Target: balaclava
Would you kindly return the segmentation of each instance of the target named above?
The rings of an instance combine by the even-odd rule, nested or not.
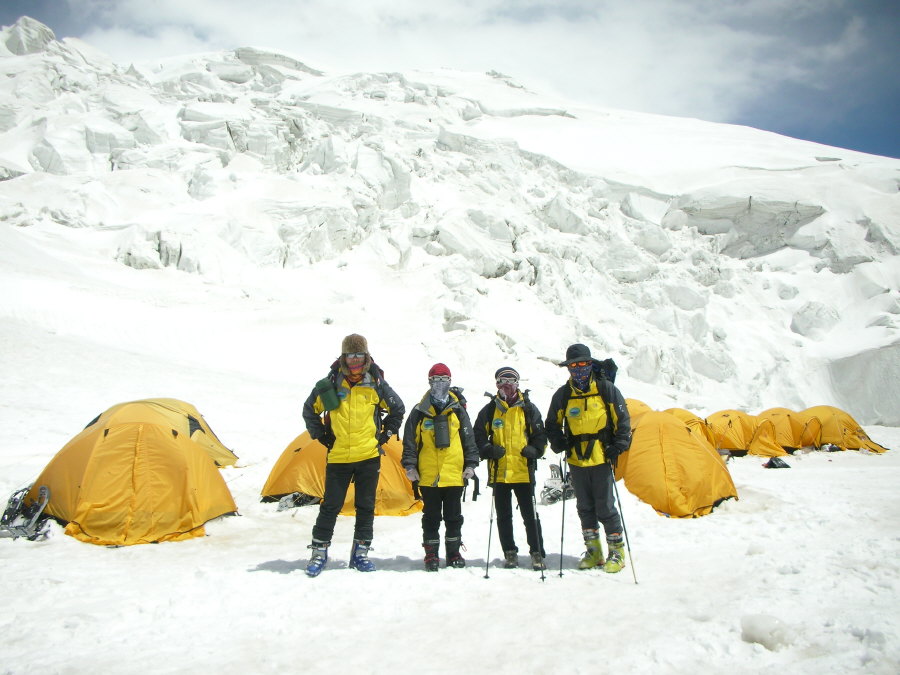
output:
[[[449,379],[451,375],[449,368],[444,363],[436,363],[429,371],[428,375],[430,387],[430,395],[433,401],[443,407],[447,403],[449,396],[449,391],[451,383]],[[446,376],[447,380],[441,379],[432,379],[441,376]]]
[[[519,373],[514,369],[510,367],[502,367],[495,372],[495,379],[497,382],[498,394],[500,398],[510,404],[515,402],[518,398],[518,394]],[[515,380],[508,382],[501,382],[501,379],[506,380]]]

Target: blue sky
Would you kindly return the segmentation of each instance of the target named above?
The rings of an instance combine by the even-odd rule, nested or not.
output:
[[[246,46],[279,49],[321,70],[371,71],[446,68],[473,71],[498,70],[532,89],[596,105],[746,125],[825,144],[900,158],[900,10],[899,0],[484,0],[345,0],[339,5],[327,0],[1,0],[0,24],[8,25],[24,14],[51,26],[58,38],[79,37],[123,62]]]

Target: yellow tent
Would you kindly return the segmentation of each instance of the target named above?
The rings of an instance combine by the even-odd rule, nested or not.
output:
[[[871,440],[867,434],[849,413],[838,408],[830,406],[816,406],[804,410],[802,414],[817,419],[821,425],[820,434],[816,444],[819,447],[826,445],[834,445],[844,450],[855,449],[864,449],[878,453],[885,453],[888,449]]]
[[[707,440],[712,447],[716,448],[716,441],[712,430],[706,421],[694,413],[682,408],[670,408],[663,411],[674,416],[682,422],[696,435],[701,436]]]
[[[261,493],[264,500],[271,500],[296,492],[321,499],[324,495],[324,482],[326,462],[326,448],[310,437],[308,432],[303,432],[284,450],[272,469]],[[384,446],[385,454],[382,458],[380,475],[376,494],[375,515],[404,516],[420,512],[422,508],[422,502],[414,497],[412,487],[401,466],[402,444],[395,435]],[[343,515],[355,515],[355,490],[351,483],[341,513]]]
[[[707,423],[711,429],[716,442],[716,448],[720,450],[727,450],[731,453],[738,455],[748,453],[763,456],[783,456],[788,453],[775,441],[776,432],[774,426],[770,420],[758,420],[746,413],[735,410],[724,410],[712,414],[706,418]]]
[[[68,523],[64,532],[83,541],[103,545],[126,545],[186,539],[205,535],[203,524],[219,516],[238,511],[233,499],[209,452],[209,443],[199,444],[192,439],[190,429],[168,405],[169,399],[158,399],[117,405],[99,416],[62,448],[40,474],[25,499],[27,504],[35,500],[41,485],[50,487],[50,499],[44,513]]]
[[[662,515],[680,518],[708,515],[715,506],[725,499],[739,496],[723,459],[701,434],[696,434],[686,425],[669,413],[651,411],[642,414],[634,430],[630,450],[619,457],[616,473],[616,478],[624,478],[627,489]]]
[[[232,451],[225,447],[213,432],[197,409],[189,403],[180,400],[168,398],[155,398],[117,404],[96,417],[87,427],[97,424],[104,425],[132,422],[145,422],[153,420],[177,430],[179,434],[185,434],[196,444],[204,449],[217,466],[233,466],[238,458]]]
[[[802,447],[815,446],[821,430],[821,424],[818,418],[780,407],[774,407],[757,414],[757,420],[770,420],[773,424],[775,431],[775,442],[787,450],[792,451]]]
[[[652,408],[647,404],[637,399],[628,398],[625,399],[627,410],[628,410],[632,428],[634,427],[639,419],[644,413],[652,411]]]

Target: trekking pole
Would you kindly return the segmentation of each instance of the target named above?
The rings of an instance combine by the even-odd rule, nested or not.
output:
[[[537,509],[536,499],[534,491],[535,484],[531,483],[532,491],[532,501],[534,513],[535,540],[536,540],[541,548],[543,548],[542,543],[543,539],[542,534],[542,529],[540,525],[540,521]],[[546,565],[541,568],[541,582],[545,581],[545,576],[544,569]],[[543,551],[541,550],[541,554],[543,555]]]
[[[496,474],[497,470],[496,466],[500,463],[495,461],[494,479],[491,484],[492,489],[488,539],[487,546],[487,551],[485,565],[485,573],[484,578],[489,580],[490,549],[492,534],[492,528],[494,516],[494,507],[495,503],[494,496],[494,491],[496,483]]]
[[[609,464],[610,472],[615,496],[619,511],[624,536],[629,556],[631,562],[630,566],[632,571],[634,582],[637,586],[638,583],[634,566],[634,558],[630,546],[630,542],[625,524],[624,515],[622,508],[621,502],[617,488],[615,473],[612,464]]]
[[[563,473],[563,462],[561,457],[559,461],[560,470],[560,474],[563,479],[562,488],[562,507],[561,528],[560,551],[559,578],[563,576],[563,560],[564,538],[565,509],[566,497],[566,489],[567,475]]]

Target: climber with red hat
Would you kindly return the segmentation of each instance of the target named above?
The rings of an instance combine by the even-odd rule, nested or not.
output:
[[[424,563],[427,571],[439,570],[440,522],[444,521],[446,562],[447,567],[465,568],[465,561],[460,552],[463,518],[461,506],[463,491],[468,480],[473,478],[475,469],[479,462],[479,456],[461,388],[451,387],[451,372],[444,363],[436,363],[428,372],[429,389],[410,413],[404,426],[402,464],[410,481],[418,484],[423,503],[422,525],[425,554]]]

